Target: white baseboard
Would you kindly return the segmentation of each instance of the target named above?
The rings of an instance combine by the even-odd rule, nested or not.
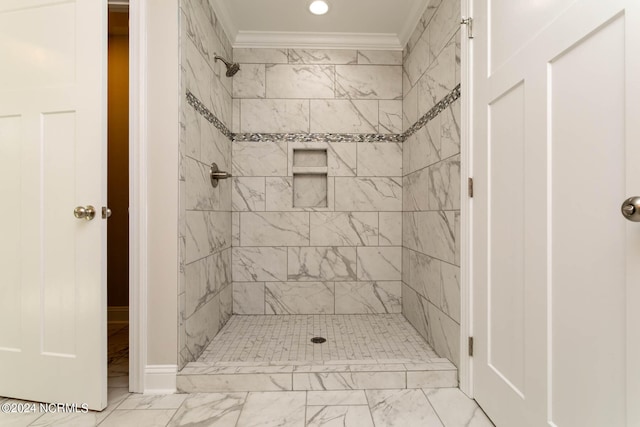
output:
[[[107,309],[108,323],[129,323],[129,306],[109,306]]]
[[[176,392],[176,385],[177,365],[147,365],[145,368],[144,383],[144,394],[172,394]]]

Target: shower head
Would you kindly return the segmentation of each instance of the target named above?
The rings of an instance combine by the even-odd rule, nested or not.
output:
[[[227,69],[226,74],[227,77],[231,77],[235,75],[239,70],[241,66],[237,63],[231,63],[226,60],[223,58],[217,55],[215,55],[214,59],[215,61],[220,60],[225,64]]]

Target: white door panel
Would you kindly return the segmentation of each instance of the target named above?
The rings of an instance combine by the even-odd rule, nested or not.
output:
[[[637,315],[640,255],[640,223],[628,223],[619,212],[625,198],[640,194],[640,122],[638,113],[640,96],[640,4],[632,0],[606,1],[513,2],[478,0],[474,3],[473,160],[475,191],[473,202],[474,372],[474,396],[498,426],[639,426],[637,405],[639,383],[637,329],[640,319]]]
[[[91,0],[61,1],[0,1],[0,55],[3,59],[0,75],[0,195],[4,205],[0,215],[0,295],[0,316],[3,326],[0,336],[0,395],[36,401],[88,404],[93,410],[106,407],[106,222],[100,216],[99,210],[106,200],[106,2]],[[99,212],[92,221],[75,219],[73,211],[77,205],[93,205]]]

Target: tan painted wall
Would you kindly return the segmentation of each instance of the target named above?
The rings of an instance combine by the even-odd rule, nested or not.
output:
[[[147,173],[148,207],[147,231],[148,261],[147,271],[148,277],[147,313],[148,336],[147,341],[147,365],[177,364],[178,290],[178,217],[179,95],[179,62],[178,0],[147,0],[147,95],[145,101],[147,105],[146,131],[148,142],[148,169]]]

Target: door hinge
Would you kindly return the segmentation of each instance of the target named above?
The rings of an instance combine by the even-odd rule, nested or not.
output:
[[[473,346],[474,340],[473,342],[473,337],[469,337],[468,340],[468,355],[472,357],[473,355]]]
[[[468,197],[473,198],[474,193],[474,189],[473,178],[469,177],[468,180]]]
[[[473,39],[473,18],[469,17],[465,18],[463,17],[461,20],[461,25],[467,25],[467,35],[469,39]]]

